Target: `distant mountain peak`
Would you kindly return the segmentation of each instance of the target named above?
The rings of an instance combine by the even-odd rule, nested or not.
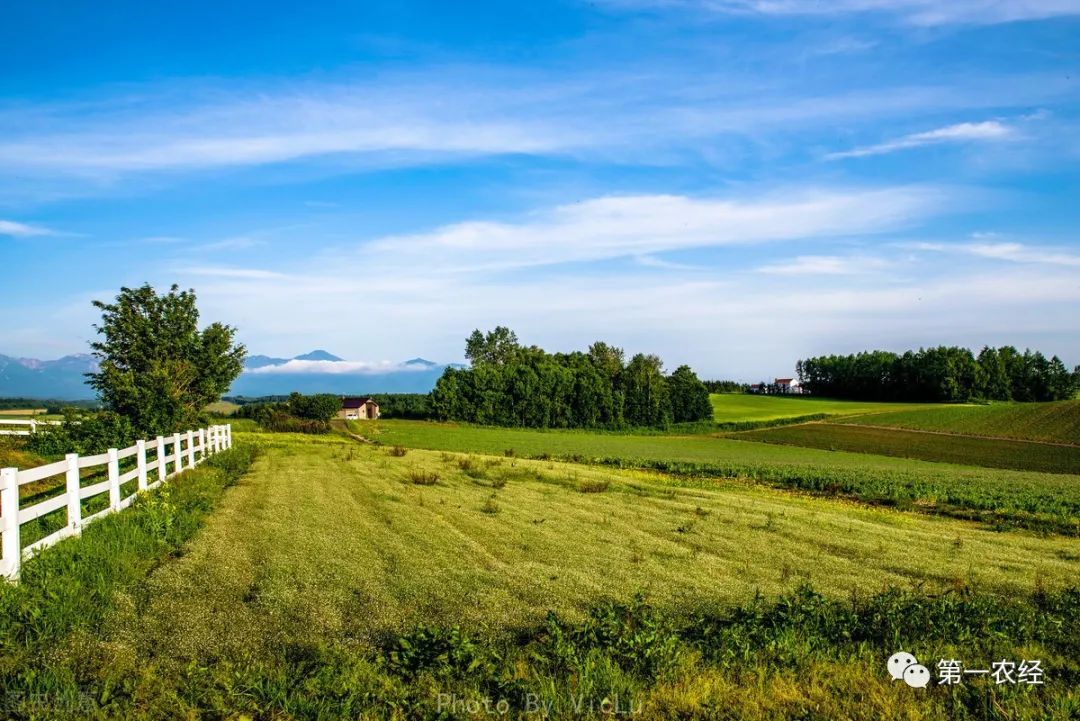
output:
[[[322,349],[317,349],[308,353],[294,357],[294,360],[309,361],[332,361],[336,362],[345,360],[342,358],[334,355]]]
[[[432,368],[437,366],[440,364],[418,357],[416,358],[410,359],[404,362],[403,365],[408,366],[422,366],[428,368]]]

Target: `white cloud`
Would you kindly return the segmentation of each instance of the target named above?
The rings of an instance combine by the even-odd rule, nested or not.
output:
[[[894,140],[851,150],[827,154],[826,159],[837,159],[878,155],[935,144],[1006,140],[1015,136],[1015,129],[998,121],[973,122],[968,122],[951,125],[928,131],[907,135]]]
[[[788,134],[897,118],[911,119],[925,113],[982,112],[989,107],[1027,109],[1070,96],[1072,85],[1060,76],[981,75],[851,87],[795,82],[787,72],[743,75],[724,69],[705,70],[690,61],[685,64],[664,62],[609,70],[593,68],[563,73],[481,66],[418,69],[412,73],[346,82],[249,85],[233,83],[180,88],[167,84],[136,87],[126,96],[101,95],[92,102],[29,106],[0,106],[0,162],[19,182],[0,183],[0,197],[30,192],[39,184],[70,194],[73,182],[85,192],[109,192],[120,178],[151,173],[185,173],[276,164],[317,164],[321,173],[399,167],[504,155],[527,155],[660,165],[677,163],[687,157],[738,158],[766,139],[800,149],[805,145]]]
[[[959,24],[987,25],[1025,20],[1035,20],[1080,14],[1080,5],[1073,0],[795,0],[608,0],[608,4],[617,7],[650,7],[660,9],[687,9],[710,12],[775,16],[831,16],[873,13],[899,17],[909,24],[924,26]]]
[[[762,266],[756,270],[761,273],[780,275],[849,275],[878,271],[888,266],[883,259],[859,257],[822,256],[799,256],[790,261],[775,263]]]
[[[178,272],[199,276],[245,279],[279,279],[287,277],[284,273],[254,268],[244,268],[217,266],[195,266],[178,268]]]
[[[1080,267],[1080,255],[1030,247],[1024,244],[1008,242],[998,243],[976,243],[966,244],[961,247],[963,251],[982,257],[1019,263],[1031,263],[1071,267]]]
[[[942,211],[948,202],[961,203],[960,194],[946,189],[915,186],[867,190],[828,190],[777,192],[764,197],[731,199],[666,195],[602,197],[540,211],[518,222],[469,221],[443,227],[427,233],[383,238],[367,245],[361,252],[369,267],[434,267],[446,272],[475,272],[649,255],[668,251],[886,232]]]
[[[56,232],[44,227],[31,225],[13,221],[0,219],[0,235],[16,237],[29,237],[55,235]]]
[[[262,375],[289,374],[375,374],[393,372],[416,372],[429,370],[426,366],[386,361],[375,362],[359,361],[339,361],[297,360],[293,359],[283,364],[265,366],[245,371],[247,373]]]

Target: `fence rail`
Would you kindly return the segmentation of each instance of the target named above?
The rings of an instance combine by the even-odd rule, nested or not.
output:
[[[106,453],[90,456],[68,454],[64,460],[28,469],[0,468],[0,523],[2,558],[0,562],[0,576],[17,582],[22,562],[44,549],[68,537],[79,535],[83,527],[102,516],[124,509],[142,492],[155,488],[167,479],[197,465],[211,455],[232,447],[231,425],[215,425],[165,437],[159,436],[153,441],[137,440],[133,446],[123,449],[109,449]],[[21,540],[21,526],[65,508],[67,517],[66,525],[23,548]],[[64,492],[20,508],[20,487],[57,476],[64,474]],[[82,502],[107,493],[109,502],[104,508],[84,517]],[[97,468],[106,468],[106,480],[82,486],[82,470]],[[122,495],[122,486],[137,480],[136,491]],[[120,473],[120,461],[133,467]],[[148,462],[148,452],[153,454],[155,460]],[[157,480],[148,481],[152,472]]]
[[[60,423],[60,421],[52,420],[44,420],[28,419],[30,420],[0,418],[0,435],[29,435],[36,431],[37,427],[41,425],[55,425]],[[6,425],[19,426],[19,428],[11,429],[2,428]]]

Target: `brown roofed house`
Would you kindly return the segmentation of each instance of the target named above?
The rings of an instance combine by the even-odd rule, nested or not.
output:
[[[376,419],[380,416],[379,406],[374,400],[368,397],[343,397],[341,409],[340,409],[337,417],[348,420]]]

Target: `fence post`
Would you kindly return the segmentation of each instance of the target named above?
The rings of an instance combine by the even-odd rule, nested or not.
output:
[[[147,490],[147,471],[146,448],[146,441],[141,439],[136,441],[137,453],[138,481],[138,492]]]
[[[188,447],[187,446],[188,458],[188,468],[192,468],[196,465],[195,456],[194,433],[190,429],[186,434]]]
[[[232,447],[232,439],[231,424],[226,424],[225,428],[226,434],[225,433],[226,439],[226,447],[227,449]]]
[[[200,450],[201,448],[200,462],[204,460],[207,456],[206,429],[200,428],[198,432],[199,442]]]
[[[81,523],[80,475],[78,465],[78,454],[66,454],[67,463],[66,478],[67,510],[68,528],[74,533],[78,533]]]
[[[174,450],[174,473],[180,473],[183,468],[183,462],[181,450],[181,437],[179,433],[175,433],[173,438]]]
[[[108,476],[110,507],[114,511],[119,509],[120,501],[119,471],[118,450],[114,448],[110,448],[107,452],[108,460]]]
[[[167,470],[165,462],[165,442],[163,436],[157,436],[156,441],[158,468],[158,481],[164,481],[167,474]]]
[[[35,434],[37,422],[33,418],[31,419],[30,420],[30,431],[31,435]]]
[[[18,470],[14,468],[5,468],[0,471],[0,503],[2,507],[3,534],[2,543],[2,572],[5,577],[13,582],[18,580],[21,561],[21,548],[19,523]]]
[[[211,449],[212,453],[216,454],[219,450],[219,440],[220,436],[219,431],[220,426],[215,425],[210,427]]]

